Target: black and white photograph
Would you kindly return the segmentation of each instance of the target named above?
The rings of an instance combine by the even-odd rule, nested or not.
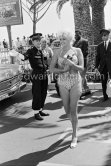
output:
[[[0,166],[111,166],[111,0],[0,0]]]

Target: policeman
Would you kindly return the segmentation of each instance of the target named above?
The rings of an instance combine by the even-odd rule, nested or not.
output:
[[[32,69],[31,79],[32,83],[32,108],[34,111],[35,116],[34,114],[36,120],[43,120],[43,117],[41,116],[48,116],[49,114],[44,113],[43,110],[44,105],[47,94],[48,83],[47,70],[46,66],[44,62],[43,54],[40,48],[41,43],[41,39],[42,35],[41,33],[37,33],[30,36],[31,40],[32,38],[33,47],[27,50],[27,51],[24,56],[26,61],[28,59]]]

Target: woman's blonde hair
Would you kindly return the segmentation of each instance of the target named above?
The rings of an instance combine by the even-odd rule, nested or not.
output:
[[[58,35],[57,33],[58,38],[64,37],[71,41],[73,40],[73,34],[69,31],[64,31],[66,30],[58,32]]]

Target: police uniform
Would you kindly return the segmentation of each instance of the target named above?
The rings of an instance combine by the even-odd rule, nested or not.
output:
[[[49,114],[46,114],[39,110],[41,109],[45,106],[44,105],[47,93],[48,83],[47,71],[46,71],[47,69],[45,63],[44,64],[44,59],[43,55],[42,50],[38,49],[34,46],[32,48],[28,49],[26,53],[25,54],[25,60],[27,60],[28,59],[32,69],[31,77],[32,85],[32,98],[33,96],[32,103],[32,109],[35,111],[35,115],[36,115],[37,115],[37,111],[39,112],[41,116],[46,116]],[[33,38],[35,37],[35,40],[39,40],[41,35],[43,34],[38,33],[36,34],[35,34],[31,36],[30,37],[34,40]],[[38,120],[42,120],[44,119],[39,116],[38,118],[35,116],[35,120],[36,119]]]

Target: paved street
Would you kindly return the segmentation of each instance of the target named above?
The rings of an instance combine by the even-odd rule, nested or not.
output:
[[[111,99],[103,103],[101,102],[102,96],[102,92],[97,90],[93,90],[91,95],[88,96],[79,101],[79,117],[78,140],[78,146],[74,149],[70,149],[69,145],[71,140],[71,125],[69,121],[65,116],[64,111],[61,100],[57,95],[55,90],[51,90],[48,94],[45,107],[45,111],[51,115],[49,117],[45,117],[43,121],[36,121],[33,117],[33,112],[31,108],[31,87],[32,86],[28,85],[25,90],[10,99],[0,102],[0,135],[0,166],[110,166],[111,164]]]

